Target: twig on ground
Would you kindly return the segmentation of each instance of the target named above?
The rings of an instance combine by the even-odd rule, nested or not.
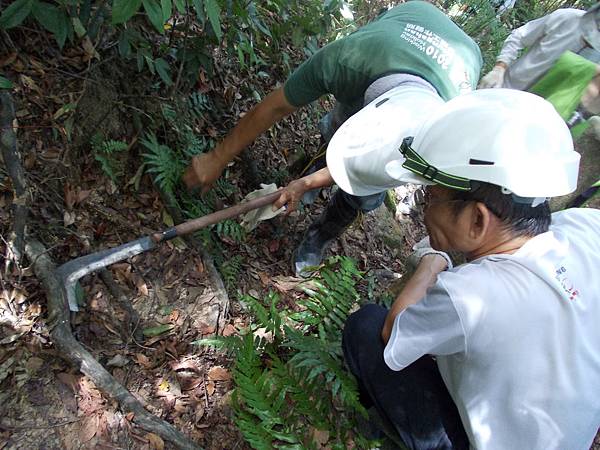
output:
[[[39,425],[33,424],[24,425],[16,426],[7,425],[3,423],[0,423],[0,428],[9,431],[17,431],[35,429],[46,429],[55,428],[67,425],[78,422],[84,417],[79,417],[81,418],[76,418],[52,424]]]
[[[185,60],[186,60],[187,46],[187,42],[189,31],[190,25],[187,13],[185,16],[185,26],[184,37],[182,47],[183,45],[183,53],[177,74],[177,76],[170,93],[171,97],[176,93],[180,82]],[[175,31],[175,25],[172,30]],[[171,33],[171,38],[173,35]],[[169,41],[169,46],[171,43]]]
[[[140,319],[138,314],[132,306],[130,301],[115,281],[110,271],[106,269],[102,269],[99,273],[100,277],[110,293],[124,310],[126,314],[126,324],[127,340],[134,339],[138,341],[143,340],[142,330],[138,327]]]

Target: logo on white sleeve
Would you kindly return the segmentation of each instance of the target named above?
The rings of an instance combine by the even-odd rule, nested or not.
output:
[[[574,285],[567,275],[567,271],[565,267],[561,266],[555,270],[555,277],[562,287],[565,292],[569,297],[571,301],[577,300],[580,295],[579,291]]]

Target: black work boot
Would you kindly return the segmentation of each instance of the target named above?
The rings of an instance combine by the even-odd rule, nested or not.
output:
[[[344,197],[342,191],[338,190],[333,196],[326,208],[314,223],[310,225],[302,241],[293,254],[292,263],[292,268],[297,276],[307,276],[311,273],[305,269],[309,267],[320,265],[323,257],[324,252],[331,242],[336,238],[355,220],[358,215],[358,210],[348,203]]]

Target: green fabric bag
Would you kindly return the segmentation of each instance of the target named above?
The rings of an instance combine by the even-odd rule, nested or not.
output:
[[[573,114],[580,103],[583,95],[589,83],[596,74],[596,64],[570,51],[567,51],[561,55],[554,65],[530,90],[530,92],[540,95],[552,103],[558,112],[565,121],[570,119]],[[587,128],[589,124],[586,122],[582,122],[570,130],[574,138],[579,137]]]

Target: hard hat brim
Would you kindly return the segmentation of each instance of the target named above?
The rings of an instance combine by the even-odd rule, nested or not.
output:
[[[426,184],[431,184],[401,167],[404,158],[399,150],[404,137],[414,136],[426,119],[445,103],[434,91],[416,86],[399,86],[384,93],[347,120],[337,131],[329,144],[327,152],[327,164],[331,175],[336,184],[344,191],[357,196],[365,196],[381,192],[408,182]]]

